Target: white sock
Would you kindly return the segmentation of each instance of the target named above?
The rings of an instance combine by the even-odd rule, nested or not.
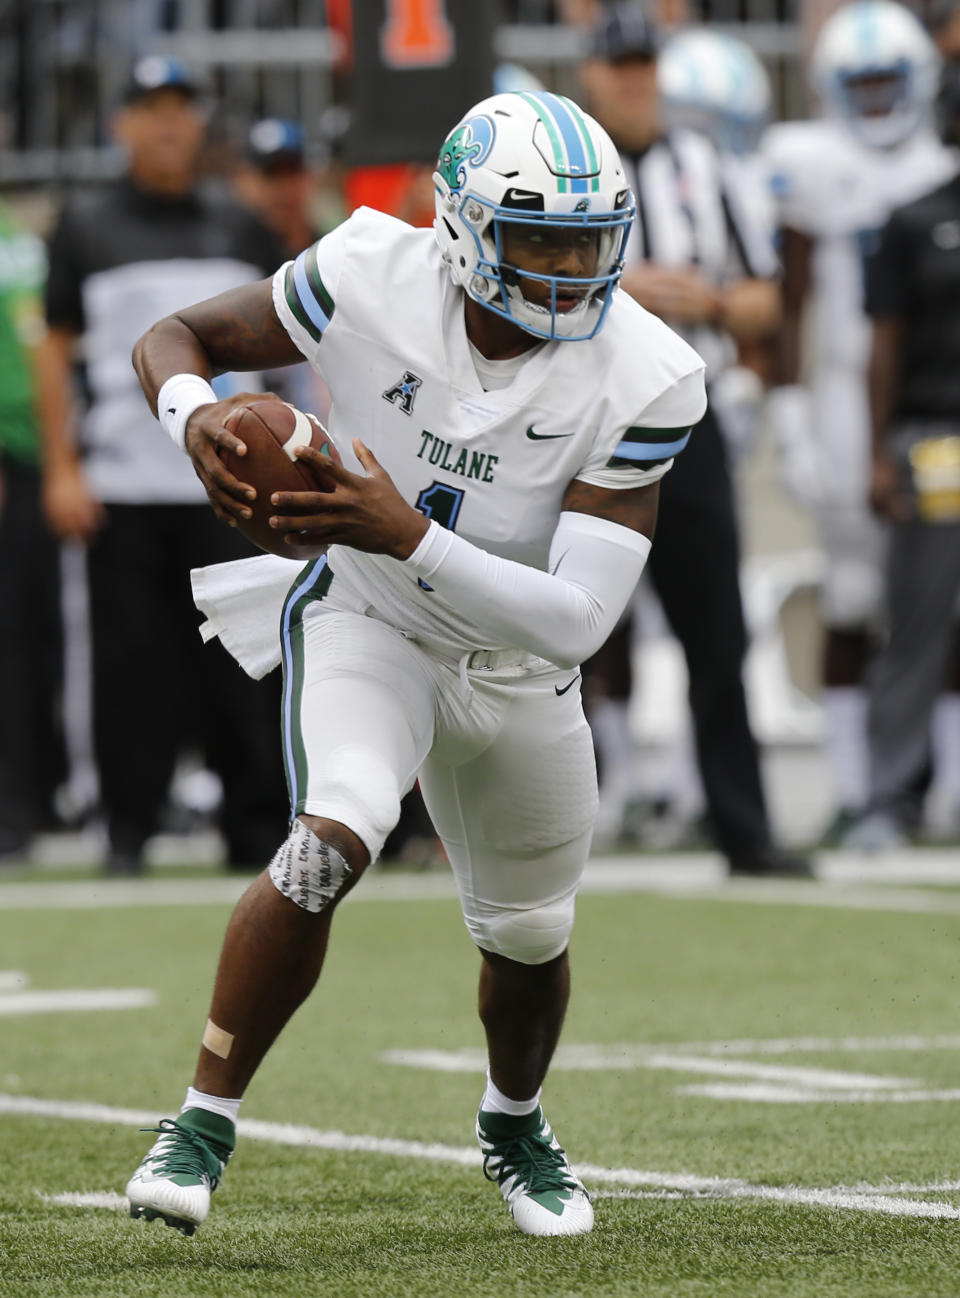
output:
[[[866,730],[867,718],[867,696],[864,688],[857,686],[830,687],[823,689],[823,700],[826,726],[825,747],[831,773],[837,807],[854,811],[861,810],[867,802],[869,787],[868,751]]]
[[[940,695],[934,708],[931,725],[931,741],[934,773],[931,794],[935,791],[945,804],[960,805],[960,694],[953,691]]]
[[[197,1090],[193,1086],[188,1086],[184,1103],[180,1111],[182,1113],[189,1109],[199,1108],[219,1115],[228,1119],[236,1125],[238,1118],[238,1112],[242,1100],[226,1098],[210,1095]]]
[[[533,1113],[539,1105],[542,1088],[538,1089],[535,1095],[528,1100],[520,1101],[513,1100],[503,1094],[492,1081],[488,1068],[487,1075],[486,1089],[480,1107],[482,1111],[500,1113],[513,1116],[524,1116]]]

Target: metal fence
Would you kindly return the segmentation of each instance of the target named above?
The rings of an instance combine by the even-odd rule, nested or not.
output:
[[[4,124],[0,184],[17,185],[94,179],[115,173],[120,163],[110,143],[109,121],[134,56],[150,52],[177,54],[206,75],[219,110],[215,125],[223,138],[235,137],[252,118],[264,115],[290,116],[304,122],[311,144],[319,151],[330,132],[330,109],[335,103],[333,68],[337,50],[336,36],[325,27],[326,0],[0,0],[0,108]],[[716,28],[735,31],[751,43],[770,68],[782,116],[794,116],[804,110],[804,92],[797,72],[799,37],[794,0],[701,0],[694,11]],[[497,57],[525,65],[552,88],[575,91],[575,65],[583,51],[583,30],[559,23],[551,0],[503,0],[495,44]]]

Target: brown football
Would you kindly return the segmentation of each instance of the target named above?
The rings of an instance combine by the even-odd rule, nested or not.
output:
[[[308,558],[321,556],[326,547],[306,550],[299,546],[294,554],[279,532],[269,526],[269,519],[279,511],[269,501],[275,491],[316,491],[321,489],[309,468],[294,456],[297,445],[310,445],[340,463],[340,456],[317,418],[277,399],[266,398],[232,410],[224,425],[247,446],[246,456],[238,456],[223,448],[219,453],[225,465],[240,481],[248,483],[257,490],[257,498],[250,503],[253,513],[249,520],[237,519],[238,529],[259,548],[286,558]]]

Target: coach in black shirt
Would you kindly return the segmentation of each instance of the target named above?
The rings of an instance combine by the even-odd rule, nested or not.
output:
[[[780,311],[771,233],[755,215],[761,206],[728,174],[708,139],[688,131],[666,131],[660,123],[656,67],[660,35],[640,4],[620,4],[608,10],[593,29],[591,54],[581,70],[589,107],[614,138],[637,202],[637,217],[627,248],[621,288],[683,335],[707,362],[708,387],[737,357],[737,343],[759,339],[776,327]],[[663,480],[656,538],[648,569],[669,625],[682,646],[687,664],[697,754],[711,828],[734,874],[799,876],[811,873],[808,862],[785,855],[773,845],[760,771],[758,748],[750,728],[742,676],[747,641],[739,585],[739,546],[733,492],[723,439],[712,408],[694,430],[688,448]],[[588,698],[599,675],[625,696],[629,688],[629,628],[619,631],[585,672]]]
[[[208,764],[221,777],[224,793],[221,821],[232,865],[261,863],[282,835],[287,806],[275,759],[278,739],[276,685],[248,681],[220,649],[202,646],[190,592],[189,569],[249,554],[246,542],[216,519],[188,460],[161,434],[142,400],[130,357],[132,344],[158,318],[229,288],[270,274],[285,258],[273,235],[242,205],[196,188],[196,169],[206,134],[206,110],[195,81],[177,60],[147,57],[137,63],[114,130],[129,159],[125,177],[103,191],[75,195],[67,204],[51,238],[46,298],[47,336],[42,349],[45,508],[56,533],[87,542],[92,641],[94,742],[110,845],[108,868],[112,873],[139,873],[145,841],[155,831],[176,759],[186,737],[200,741]],[[72,398],[74,363],[81,365],[86,408],[74,423]],[[256,379],[222,376],[220,396],[256,384]]]
[[[960,582],[960,176],[920,199],[893,212],[867,273],[867,308],[875,323],[869,378],[874,451],[870,504],[892,525],[887,580],[889,638],[876,661],[870,686],[869,727],[871,793],[867,817],[856,830],[855,844],[875,851],[900,846],[920,819],[919,789],[928,756],[931,714],[936,697],[944,687]],[[960,145],[960,64],[946,66],[938,101],[945,142]]]

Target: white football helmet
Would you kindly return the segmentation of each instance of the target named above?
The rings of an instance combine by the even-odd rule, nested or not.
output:
[[[435,235],[453,281],[478,303],[536,336],[548,339],[583,340],[594,336],[601,327],[622,270],[624,250],[636,209],[615,146],[601,126],[568,98],[546,92],[513,92],[494,95],[476,105],[447,137],[441,149],[434,180],[436,191]],[[503,258],[503,232],[510,225],[590,230],[598,234],[597,272],[587,279],[523,272],[524,279],[544,282],[549,288],[549,307],[533,303],[522,295],[518,270]],[[572,309],[558,310],[558,291],[574,289],[580,300]]]
[[[893,148],[903,142],[929,117],[937,86],[939,57],[931,40],[916,17],[895,0],[859,0],[836,11],[822,27],[811,56],[811,79],[825,113],[842,120],[864,143],[876,148]]]
[[[707,135],[719,150],[741,154],[754,152],[771,112],[771,91],[769,77],[762,63],[747,43],[739,38],[702,29],[680,31],[668,40],[661,51],[657,68],[658,84],[666,120],[669,126],[683,126]]]

